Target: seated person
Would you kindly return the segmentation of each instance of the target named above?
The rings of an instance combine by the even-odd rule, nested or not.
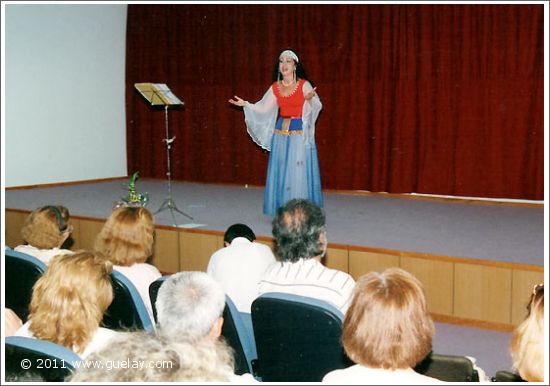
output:
[[[544,382],[544,369],[545,365],[544,354],[544,284],[535,285],[527,307],[527,315],[523,322],[515,328],[512,338],[510,348],[514,369],[518,372],[522,379],[528,382]]]
[[[207,269],[207,273],[220,282],[227,295],[231,298],[239,312],[251,314],[251,304],[258,294],[257,286],[266,269],[275,262],[275,258],[270,248],[262,243],[255,242],[256,237],[253,231],[246,224],[233,224],[226,231],[224,235],[224,248],[217,251],[211,256]]]
[[[258,285],[259,295],[268,292],[281,292],[314,298],[328,302],[344,314],[348,308],[355,282],[349,274],[342,271],[327,268],[321,262],[326,253],[328,244],[325,219],[325,215],[322,209],[312,202],[304,199],[293,199],[277,210],[277,213],[273,220],[273,228],[272,232],[275,239],[275,251],[281,262],[274,264],[268,269]]]
[[[123,206],[113,211],[102,228],[95,241],[95,249],[105,255],[114,264],[113,269],[125,275],[132,283],[140,294],[147,309],[151,320],[154,320],[149,293],[149,285],[162,276],[159,270],[154,266],[146,262],[153,253],[154,231],[154,223],[152,214],[145,207],[135,207]]]
[[[74,374],[66,380],[72,382],[217,382],[227,382],[233,374],[233,358],[230,348],[221,342],[217,342],[204,340],[200,342],[178,341],[150,335],[145,332],[122,333],[103,349],[89,356],[86,361],[96,363],[102,363],[102,366],[83,366],[76,370]]]
[[[4,308],[5,322],[5,336],[11,336],[15,334],[18,329],[22,327],[22,322],[18,315],[11,309],[9,308]]]
[[[343,327],[342,341],[346,354],[356,365],[347,368],[332,371],[325,375],[323,382],[343,384],[409,384],[436,383],[441,381],[415,372],[413,368],[429,354],[432,348],[432,339],[434,332],[433,322],[428,312],[425,297],[421,283],[411,274],[399,268],[390,268],[381,273],[373,272],[364,275],[357,281],[350,307],[345,316]]]
[[[113,300],[113,292],[111,280],[112,264],[101,254],[88,251],[80,251],[76,253],[57,256],[51,261],[43,275],[39,278],[33,288],[30,309],[29,320],[16,332],[15,336],[24,336],[46,340],[67,347],[83,357],[103,347],[117,332],[100,327],[103,315]]]
[[[53,206],[49,205],[33,210],[26,218],[24,224],[21,230],[21,235],[26,244],[15,247],[14,250],[20,252],[33,256],[48,264],[52,257],[58,255],[72,253],[69,249],[60,249],[71,234],[73,228],[69,221],[70,215],[68,209],[61,205]]]
[[[200,342],[205,341],[218,342],[220,338],[224,321],[223,316],[225,305],[225,294],[220,284],[206,273],[196,271],[194,272],[181,272],[171,275],[160,287],[156,300],[157,320],[157,331],[158,335],[172,341]],[[236,382],[250,383],[255,381],[251,374],[244,374],[240,376],[233,374],[230,380]]]

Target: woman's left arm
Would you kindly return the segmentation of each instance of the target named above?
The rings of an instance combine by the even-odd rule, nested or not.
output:
[[[315,90],[307,80],[303,86],[303,92],[305,100],[302,112],[302,123],[304,134],[304,139],[306,146],[310,146],[314,144],[315,132],[315,123],[322,107],[320,99]]]

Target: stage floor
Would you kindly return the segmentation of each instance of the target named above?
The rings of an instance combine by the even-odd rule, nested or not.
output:
[[[324,192],[329,243],[458,257],[544,266],[544,205],[526,205],[485,203],[452,200],[414,199],[406,195],[400,196],[380,194],[349,194]],[[172,182],[172,198],[179,209],[191,216],[194,220],[175,212],[176,224],[180,227],[224,231],[230,225],[238,222],[248,224],[258,236],[271,236],[271,218],[262,214],[263,187],[178,182]],[[129,180],[112,180],[100,182],[28,189],[12,189],[5,191],[5,208],[28,210],[47,204],[62,204],[69,208],[71,215],[98,218],[107,218],[111,211],[114,203],[128,193],[124,185]],[[140,193],[148,192],[150,199],[147,207],[153,212],[158,210],[168,195],[167,182],[160,180],[140,179],[137,183],[137,188]],[[171,226],[175,224],[169,209],[155,214],[155,223]]]

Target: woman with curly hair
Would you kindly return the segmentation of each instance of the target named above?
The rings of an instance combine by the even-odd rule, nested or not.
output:
[[[82,366],[66,381],[73,382],[184,382],[227,382],[236,379],[233,373],[234,361],[232,349],[224,342],[207,340],[197,341],[175,340],[159,336],[154,336],[142,331],[121,334],[106,347],[90,356],[87,360],[102,364],[99,366]],[[129,366],[122,366],[127,362]]]
[[[137,207],[123,206],[113,211],[96,238],[95,249],[105,255],[114,264],[113,269],[125,275],[134,285],[140,294],[148,310],[151,320],[153,320],[152,308],[149,295],[149,285],[154,281],[162,276],[159,270],[154,266],[147,263],[148,258],[152,256],[154,239],[154,223],[152,214],[145,207]]]
[[[48,205],[33,210],[27,217],[21,230],[21,235],[26,244],[15,247],[14,250],[20,252],[33,256],[48,264],[52,257],[58,255],[72,253],[69,249],[60,249],[71,234],[73,227],[69,222],[70,216],[67,208],[60,205]]]
[[[112,271],[112,263],[99,253],[88,251],[80,251],[73,254],[61,255],[52,260],[44,273],[34,285],[30,308],[29,319],[14,335],[31,337],[49,341],[67,347],[83,357],[87,356],[91,353],[102,348],[110,339],[118,334],[114,331],[100,327],[103,315],[113,300],[113,291],[110,275]]]

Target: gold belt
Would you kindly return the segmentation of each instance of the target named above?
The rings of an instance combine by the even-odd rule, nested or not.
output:
[[[303,130],[294,130],[290,131],[289,129],[291,120],[291,118],[283,118],[282,125],[281,129],[275,129],[274,132],[278,134],[286,136],[295,135],[301,135],[303,132]]]

